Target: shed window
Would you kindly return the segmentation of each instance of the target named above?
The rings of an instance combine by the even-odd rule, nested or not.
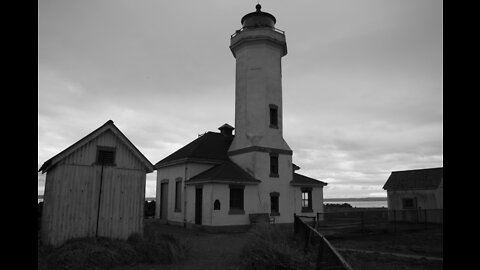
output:
[[[312,212],[312,192],[311,188],[305,188],[301,190],[301,200],[302,212]]]
[[[97,164],[104,165],[115,165],[115,148],[111,147],[106,147],[98,146],[97,151]]]
[[[278,172],[278,158],[279,158],[278,154],[272,153],[270,155],[270,177],[279,177]]]
[[[244,214],[244,186],[232,185],[230,187],[230,207],[229,214]]]
[[[403,209],[415,209],[416,207],[416,198],[405,198],[403,199],[402,200],[402,205]]]
[[[278,129],[278,106],[273,104],[271,104],[269,105],[270,119],[270,123],[269,127]]]

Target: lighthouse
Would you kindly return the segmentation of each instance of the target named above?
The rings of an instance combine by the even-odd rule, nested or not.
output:
[[[169,223],[186,226],[195,225],[212,231],[236,229],[260,222],[291,225],[295,214],[314,217],[323,211],[323,188],[327,183],[296,173],[301,168],[292,163],[293,152],[283,138],[282,70],[281,65],[282,58],[287,54],[285,33],[275,27],[276,19],[273,15],[262,11],[258,3],[255,11],[247,14],[241,18],[241,28],[232,34],[229,47],[236,61],[235,100],[235,127],[225,123],[219,128],[220,132],[207,132],[155,164],[157,172],[157,199],[159,206],[155,217]]]
[[[269,13],[261,11],[261,5],[257,4],[256,11],[247,14],[241,18],[242,28],[238,30],[231,36],[230,49],[236,60],[235,105],[235,136],[228,152],[230,158],[253,176],[260,179],[273,178],[281,178],[280,168],[285,168],[285,174],[291,180],[291,161],[292,151],[283,138],[282,73],[281,60],[287,53],[286,37],[284,31],[275,28],[276,18]]]

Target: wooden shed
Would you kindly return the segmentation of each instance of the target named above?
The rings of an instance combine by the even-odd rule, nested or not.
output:
[[[388,204],[389,213],[395,213],[397,220],[412,221],[424,220],[426,218],[429,222],[443,223],[443,167],[431,168],[400,171],[393,171],[382,189],[387,190]]]
[[[133,233],[143,233],[143,226],[146,174],[153,172],[153,165],[114,124],[111,119],[103,125],[47,161],[38,170],[46,174],[43,211],[41,227],[42,242],[57,246],[72,238],[101,236],[114,238],[125,239]]]

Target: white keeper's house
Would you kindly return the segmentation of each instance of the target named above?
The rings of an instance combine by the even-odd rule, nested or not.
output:
[[[317,212],[323,212],[323,188],[327,183],[296,173],[300,167],[292,163],[293,152],[283,137],[282,83],[281,60],[287,53],[286,39],[283,31],[275,28],[276,19],[273,15],[261,11],[261,5],[256,5],[256,11],[245,15],[241,20],[242,27],[231,36],[230,49],[236,61],[235,110],[235,128],[227,124],[220,125],[219,132],[208,132],[156,163],[153,167],[157,170],[156,217],[170,224],[189,226],[199,225],[212,230],[233,228],[250,224],[253,214],[258,214],[276,223],[293,223],[294,213],[301,215],[315,216]]]

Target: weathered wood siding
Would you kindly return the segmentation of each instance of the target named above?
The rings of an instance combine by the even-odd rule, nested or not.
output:
[[[68,156],[64,158],[61,162],[65,164],[86,165],[91,166],[96,160],[96,156],[97,146],[116,147],[116,154],[115,163],[118,168],[124,168],[141,170],[145,171],[145,167],[142,163],[126,145],[122,143],[120,139],[112,132],[109,130],[107,130]]]
[[[94,139],[68,156],[47,172],[44,199],[44,205],[41,228],[43,241],[58,246],[70,238],[83,237],[94,237],[97,233],[97,215],[99,210],[98,231],[98,236],[126,239],[131,233],[143,233],[143,212],[145,196],[146,168],[120,140],[112,132],[107,131]],[[116,166],[103,166],[103,174],[101,166],[95,164],[97,145],[116,147]],[[100,183],[102,182],[100,204],[99,208]]]

